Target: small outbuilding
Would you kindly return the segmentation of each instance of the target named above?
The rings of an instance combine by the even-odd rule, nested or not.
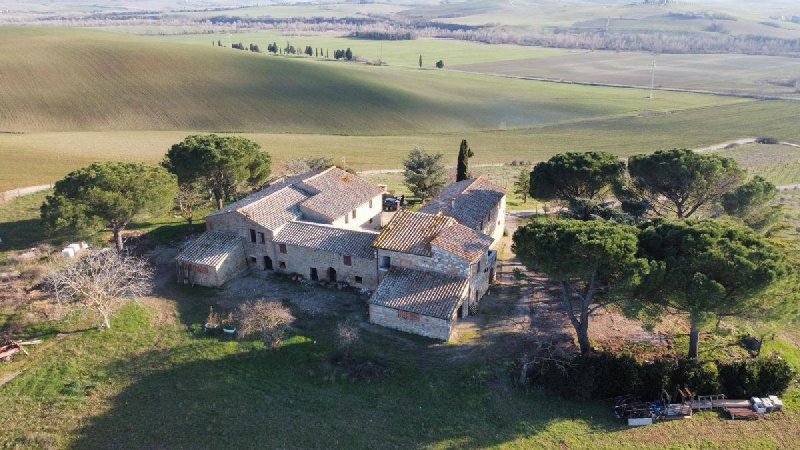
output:
[[[229,280],[237,276],[247,269],[247,261],[245,255],[243,238],[234,234],[215,231],[208,231],[187,245],[176,258],[178,283],[211,287],[219,287]]]
[[[405,268],[393,267],[386,274],[370,300],[369,315],[371,322],[383,326],[440,340],[449,341],[453,335],[454,326],[458,318],[464,316],[463,306],[469,292],[470,284],[467,278],[430,271],[422,271]]]

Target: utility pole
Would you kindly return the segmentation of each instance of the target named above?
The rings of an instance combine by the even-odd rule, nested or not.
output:
[[[656,61],[654,57],[653,59],[651,73],[651,80],[650,93],[649,98],[652,100],[654,97],[654,85],[655,77],[656,65]]]
[[[348,170],[347,169],[346,162],[346,158],[344,155],[342,158],[343,168],[344,171]]]

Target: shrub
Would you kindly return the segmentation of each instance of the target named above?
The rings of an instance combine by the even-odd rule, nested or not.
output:
[[[779,395],[787,389],[796,375],[790,364],[784,360],[776,357],[765,357],[746,361],[737,361],[730,364],[720,366],[720,380],[724,393],[731,398],[747,398],[755,396]]]
[[[681,358],[677,360],[670,375],[670,384],[673,389],[679,387],[687,386],[696,393],[703,394],[715,394],[720,393],[721,389],[718,380],[719,376],[719,372],[716,364],[712,362],[705,362],[694,359]]]
[[[639,365],[638,376],[638,384],[632,392],[635,395],[644,399],[653,399],[660,398],[663,390],[667,390],[671,394],[671,374],[675,365],[675,361],[663,359],[650,362],[644,362]]]
[[[753,394],[762,396],[769,395],[777,395],[786,391],[796,375],[795,371],[787,361],[776,357],[770,357],[768,358],[758,358],[752,361],[751,365],[754,369],[757,381]]]
[[[350,317],[337,325],[335,337],[335,342],[338,349],[344,356],[350,356],[353,351],[360,343],[360,329],[357,322],[354,318]]]
[[[571,359],[546,360],[529,372],[529,381],[541,386],[551,392],[565,397],[583,399],[606,399],[624,395],[633,395],[650,400],[661,398],[663,390],[672,395],[678,387],[688,387],[698,395],[706,395],[723,393],[729,398],[748,398],[754,396],[780,395],[787,389],[797,374],[786,361],[776,357],[762,358],[724,363],[705,362],[692,359],[665,359],[641,363],[627,355],[616,355],[609,353],[596,353],[577,356]]]
[[[719,379],[723,393],[730,398],[749,398],[748,393],[751,392],[755,383],[752,377],[752,373],[748,368],[747,361],[736,361],[732,363],[719,366]]]
[[[263,300],[255,302],[241,305],[239,309],[240,337],[254,337],[259,339],[267,346],[272,349],[277,348],[281,343],[284,333],[294,319],[289,309],[277,301],[267,301]]]
[[[760,144],[775,145],[780,143],[780,140],[774,137],[768,136],[760,136],[756,139],[756,143]]]

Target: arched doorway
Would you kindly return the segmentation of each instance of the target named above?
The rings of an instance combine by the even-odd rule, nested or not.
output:
[[[337,280],[337,275],[336,271],[333,267],[329,267],[327,271],[328,279],[328,281],[332,282],[336,282]]]
[[[273,262],[271,258],[268,256],[264,256],[264,269],[267,270],[274,270],[273,266]]]

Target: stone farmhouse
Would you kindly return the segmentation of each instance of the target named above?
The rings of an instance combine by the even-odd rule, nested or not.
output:
[[[457,320],[475,313],[478,303],[495,277],[496,253],[494,248],[504,231],[506,197],[503,189],[482,177],[452,184],[418,212],[385,213],[382,207],[383,190],[360,177],[333,167],[279,181],[206,217],[207,231],[184,248],[176,259],[179,283],[218,287],[233,278],[248,272],[258,272],[291,274],[313,282],[322,282],[357,288],[370,293],[369,310],[370,322],[404,331],[443,340],[450,340]]]

